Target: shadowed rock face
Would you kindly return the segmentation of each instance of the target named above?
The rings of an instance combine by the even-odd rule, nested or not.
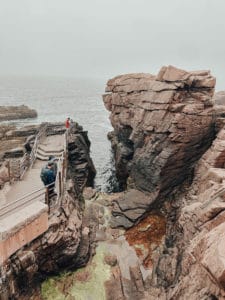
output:
[[[126,186],[128,176],[138,189],[149,193],[149,204],[162,195],[166,195],[175,187],[184,181],[191,172],[196,162],[210,145],[214,136],[213,109],[213,102],[212,98],[215,84],[215,78],[211,76],[209,71],[187,72],[170,66],[162,68],[156,77],[149,74],[129,74],[116,77],[108,81],[106,89],[107,94],[103,96],[105,106],[111,112],[110,119],[115,131],[110,136],[115,153],[117,174],[123,186]]]
[[[75,126],[69,130],[73,133],[69,136],[68,145],[68,149],[69,153],[68,158],[69,165],[68,172],[69,176],[73,178],[79,188],[78,192],[82,191],[85,186],[93,186],[94,182],[94,179],[96,172],[94,165],[90,156],[90,142],[88,138],[87,133],[81,126]]]

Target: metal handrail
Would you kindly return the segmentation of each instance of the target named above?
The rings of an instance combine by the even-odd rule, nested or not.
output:
[[[35,139],[34,145],[31,152],[30,157],[30,166],[28,167],[32,168],[33,165],[36,158],[37,151],[38,147],[38,144],[43,136],[46,132],[48,127],[48,123],[46,124],[40,129],[38,134],[37,135]]]
[[[27,194],[16,200],[1,207],[0,208],[0,219],[3,215],[4,216],[13,210],[14,210],[26,204],[31,202],[41,196],[45,195],[46,191],[46,187],[47,188],[53,184],[49,184],[49,185],[42,187],[32,192]],[[40,192],[41,192],[40,194],[36,194]],[[33,195],[33,196],[31,199],[30,197]]]
[[[48,127],[48,123],[45,123],[40,129],[35,138],[34,144],[32,148],[32,150],[29,156],[29,162],[27,161],[28,159],[28,154],[26,153],[24,154],[19,162],[19,174],[18,178],[21,180],[29,167],[31,168],[36,158],[36,154],[39,141],[42,139],[46,132]],[[9,167],[10,169],[10,166]]]
[[[62,195],[64,191],[64,189],[63,178],[61,177],[63,173],[64,163],[64,157],[65,155],[64,150],[61,156],[58,161],[57,166],[57,173],[55,182],[56,188],[57,190],[58,188],[57,195],[57,202],[58,202]]]
[[[52,185],[52,183],[48,185],[40,188],[36,190],[21,197],[13,202],[10,203],[4,206],[0,207],[0,218],[1,218],[13,210],[23,206],[28,203],[32,202],[39,197],[44,195],[46,192],[46,188],[47,188]],[[64,193],[66,181],[66,171],[67,165],[66,167],[67,147],[67,133],[68,135],[67,131],[65,134],[64,147],[64,151],[63,151],[61,156],[58,161],[57,166],[57,173],[55,183],[58,188],[59,186],[59,191],[57,197],[57,204]],[[46,132],[48,124],[46,124],[43,129],[39,131],[38,135],[36,137],[34,145],[32,151],[32,156],[34,156],[34,161],[36,157],[37,146],[39,141],[39,139],[44,136],[42,135]],[[26,160],[25,156],[22,159],[23,164]],[[40,192],[42,193],[38,194],[36,194]]]

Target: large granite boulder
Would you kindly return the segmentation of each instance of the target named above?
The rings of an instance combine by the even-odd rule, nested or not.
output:
[[[191,173],[196,162],[210,145],[214,137],[213,102],[212,97],[214,92],[215,78],[211,76],[209,71],[203,71],[187,72],[170,66],[162,68],[157,76],[146,74],[130,74],[118,76],[108,81],[105,94],[103,98],[105,106],[111,112],[110,119],[115,131],[110,135],[115,154],[117,174],[123,186],[127,186],[127,178],[130,177],[130,181],[138,189],[149,193],[149,205],[154,200],[170,193],[172,189],[184,181]]]

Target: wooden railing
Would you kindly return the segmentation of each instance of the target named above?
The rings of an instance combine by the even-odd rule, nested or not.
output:
[[[19,162],[20,166],[19,167],[19,175],[20,175],[19,177],[20,181],[23,177],[25,173],[29,166],[29,160],[30,162],[29,154],[25,153],[21,160]]]

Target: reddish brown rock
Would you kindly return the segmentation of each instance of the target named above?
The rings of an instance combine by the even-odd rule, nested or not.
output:
[[[148,244],[149,248],[147,265],[151,265],[152,271],[151,279],[144,284],[144,299],[225,299],[224,233],[225,215],[225,108],[221,105],[213,106],[214,102],[213,96],[215,80],[208,71],[186,72],[170,66],[162,68],[157,77],[145,74],[135,74],[119,76],[109,81],[107,89],[110,93],[103,97],[107,108],[111,113],[110,118],[115,131],[110,135],[115,152],[118,176],[127,178],[122,182],[125,187],[128,179],[131,187],[144,191],[146,198],[137,196],[133,202],[132,195],[125,200],[124,195],[114,199],[112,211],[115,218],[119,218],[120,225],[125,221],[134,222],[140,208],[146,210],[156,207],[156,211],[162,212],[166,219],[163,233],[164,237],[158,245],[152,241]],[[141,259],[145,262],[146,254],[137,249]],[[136,244],[142,233],[136,237],[130,234]],[[136,277],[137,283],[142,287],[141,281]],[[128,230],[127,234],[137,227]],[[147,236],[152,239],[154,234]],[[138,215],[136,221],[142,216]]]
[[[116,77],[108,81],[106,91],[111,93],[103,96],[105,107],[111,111],[110,119],[114,129],[111,139],[115,154],[117,174],[121,182],[122,186],[126,186],[126,180],[129,176],[137,188],[155,194],[155,199],[169,193],[172,189],[180,184],[191,172],[196,162],[208,147],[214,137],[213,128],[213,103],[212,99],[215,83],[215,78],[211,76],[209,71],[187,72],[170,66],[162,68],[156,77],[149,74],[129,74]]]
[[[179,194],[175,196],[177,205],[180,207],[180,212],[174,226],[170,228],[171,224],[167,223],[167,229],[166,240],[173,239],[172,243],[165,246],[164,252],[169,254],[168,256],[162,253],[158,262],[153,262],[157,264],[157,271],[153,276],[160,282],[160,286],[164,285],[167,287],[166,294],[168,299],[225,299],[225,280],[224,250],[225,202],[225,171],[224,167],[225,157],[224,153],[225,137],[225,129],[221,129],[212,145],[205,153],[196,165],[195,169],[194,180],[186,193],[180,199]],[[179,278],[178,282],[175,278]]]

